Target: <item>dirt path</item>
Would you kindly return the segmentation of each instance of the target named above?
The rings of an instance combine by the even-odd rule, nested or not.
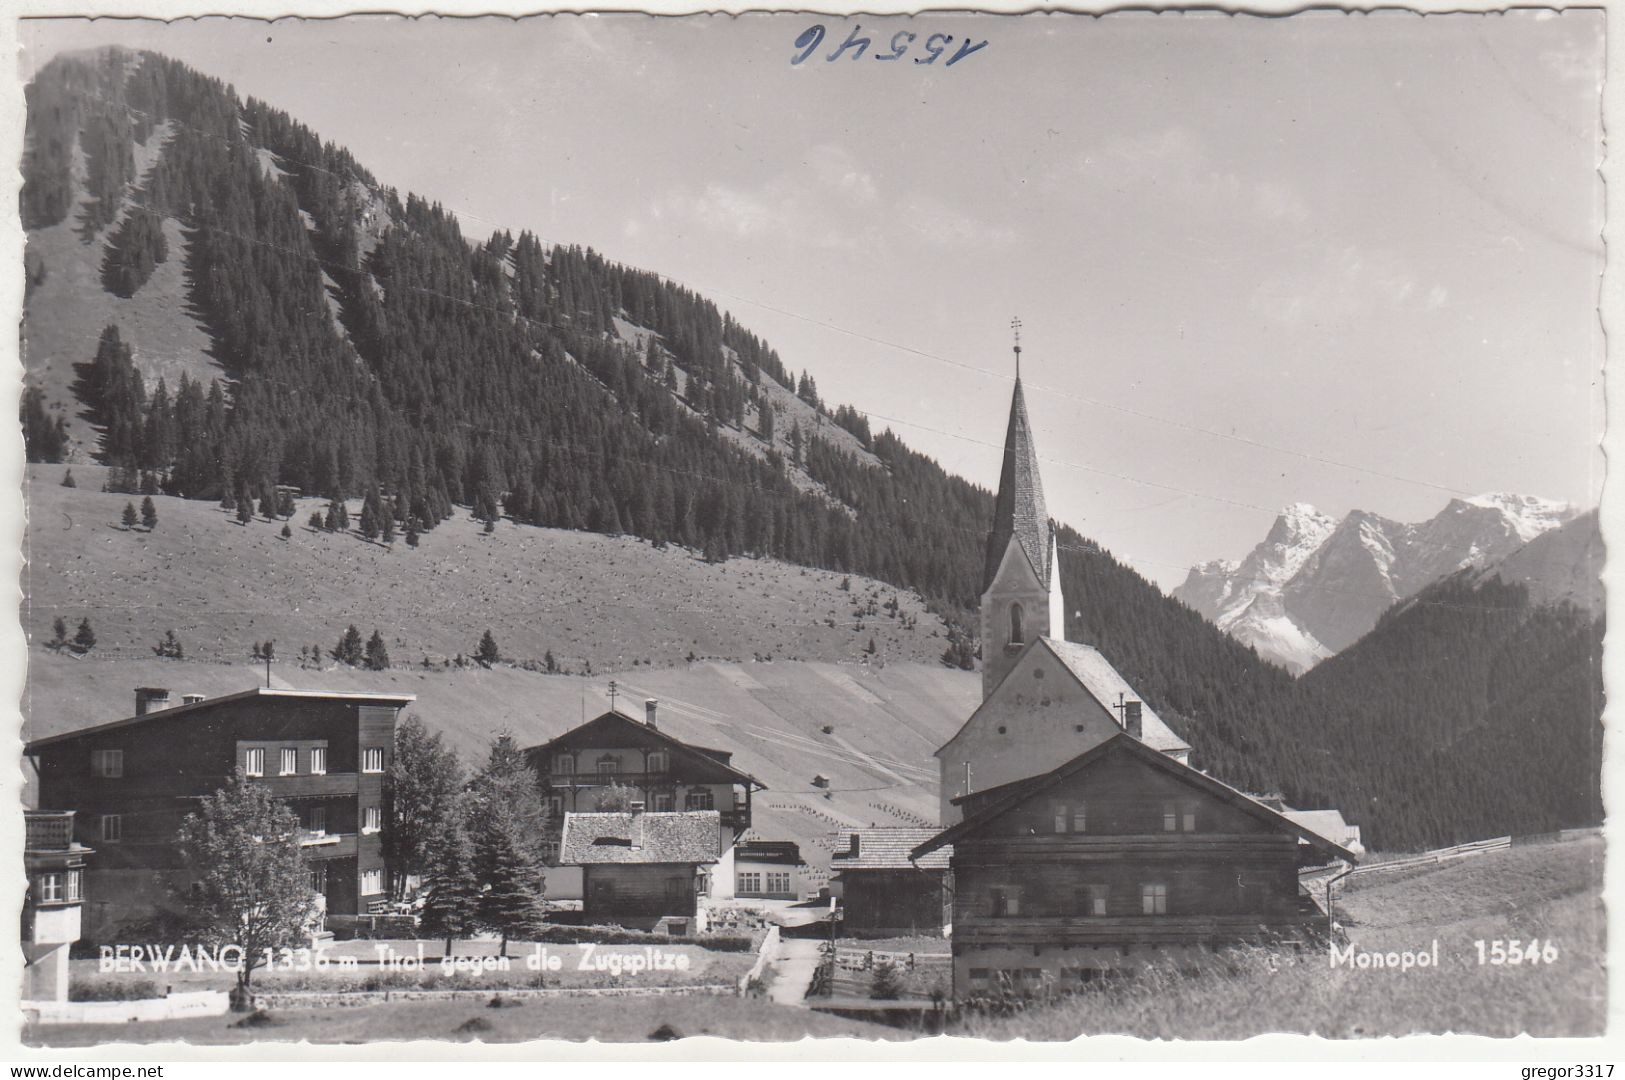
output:
[[[819,961],[819,953],[822,942],[815,939],[783,938],[778,955],[770,962],[775,976],[769,990],[769,998],[777,1004],[798,1006],[803,1004]]]

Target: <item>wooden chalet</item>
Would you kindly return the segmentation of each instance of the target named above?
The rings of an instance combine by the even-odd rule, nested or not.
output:
[[[1243,942],[1307,941],[1316,928],[1317,909],[1298,890],[1299,841],[1315,847],[1324,861],[1355,862],[1356,855],[1264,805],[1125,733],[1111,737],[1049,772],[960,798],[965,819],[913,848],[910,858],[921,863],[951,847],[954,996],[961,999],[1004,993],[1044,993],[1161,958],[1177,959]]]
[[[560,849],[560,864],[582,868],[585,895],[583,911],[586,922],[649,929],[664,925],[674,933],[687,933],[699,912],[699,901],[710,896],[719,856],[720,821],[718,811],[644,812],[639,808],[629,812],[566,813]]]
[[[387,899],[390,883],[382,852],[383,780],[393,754],[397,714],[415,699],[411,694],[318,691],[260,687],[212,698],[187,694],[175,705],[166,689],[138,688],[134,716],[35,740],[24,748],[37,776],[40,810],[74,811],[73,834],[96,847],[97,859],[85,872],[84,937],[92,942],[116,941],[120,926],[178,908],[193,876],[176,843],[177,831],[202,798],[223,787],[238,769],[290,806],[300,819],[300,840],[309,861],[311,890],[319,895],[330,924],[362,916]]]
[[[953,881],[949,863],[954,851],[951,846],[937,848],[915,860],[910,852],[933,839],[938,830],[915,828],[874,828],[840,830],[829,868],[840,891],[843,933],[857,937],[886,937],[942,934],[952,917]]]

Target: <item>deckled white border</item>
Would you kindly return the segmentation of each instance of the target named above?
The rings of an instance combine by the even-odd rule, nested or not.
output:
[[[1152,1042],[1117,1036],[1094,1036],[1062,1044],[997,1043],[941,1037],[909,1041],[805,1040],[798,1043],[752,1043],[700,1037],[667,1044],[586,1044],[551,1041],[494,1045],[429,1041],[342,1046],[275,1043],[227,1046],[109,1044],[96,1048],[45,1050],[20,1046],[21,954],[8,948],[9,913],[0,920],[0,1061],[60,1062],[245,1061],[545,1061],[551,1069],[581,1062],[726,1062],[860,1061],[934,1063],[932,1069],[989,1061],[1017,1063],[1025,1071],[1042,1062],[1196,1062],[1226,1078],[1244,1075],[1240,1063],[1301,1061],[1295,1072],[1314,1073],[1314,1062],[1481,1062],[1472,1074],[1513,1079],[1522,1063],[1618,1062],[1625,1079],[1625,920],[1613,917],[1625,899],[1622,859],[1608,858],[1605,895],[1609,913],[1609,1033],[1601,1039],[1505,1040],[1474,1036],[1413,1036],[1401,1039],[1343,1041],[1292,1035],[1263,1036],[1242,1042]],[[17,18],[28,16],[186,17],[229,14],[272,19],[382,13],[386,5],[327,0],[0,0],[0,56],[12,56],[14,77],[0,80],[0,156],[4,212],[0,211],[0,486],[0,582],[6,582],[10,600],[0,605],[0,713],[20,736],[26,645],[20,622],[23,519],[21,433],[8,419],[18,415],[22,373],[16,331],[23,311],[23,235],[17,213],[24,116]],[[641,11],[662,15],[769,10],[878,15],[968,10],[947,4],[916,5],[896,0],[860,0],[855,4],[686,4],[670,0],[594,0],[590,3],[514,3],[510,0],[440,0],[432,4],[394,7],[387,13],[521,16],[549,11]],[[1278,15],[1312,9],[1433,13],[1532,10],[1547,6],[1420,0],[1406,4],[1308,4],[1282,0],[1257,0],[1249,4],[1214,3],[1199,10]],[[1611,130],[1625,129],[1625,0],[1597,0],[1571,6],[1607,9],[1607,80],[1602,97],[1604,145]],[[1625,281],[1611,257],[1598,288],[1609,361],[1616,361],[1625,310]],[[1623,250],[1620,223],[1625,216],[1625,181],[1617,152],[1600,164],[1605,186],[1605,253]],[[982,0],[974,9],[1004,15],[1046,10],[1098,14],[1180,7],[1159,1],[1052,6],[1003,0]],[[1605,640],[1606,724],[1621,716],[1625,662],[1617,632]],[[1601,519],[1606,544],[1625,548],[1625,501],[1610,482],[1604,486]],[[1605,807],[1625,806],[1625,759],[1609,737],[1604,767]],[[1625,586],[1624,560],[1609,559],[1604,572],[1609,625],[1625,627],[1620,595]],[[1609,397],[1604,454],[1611,461],[1620,447],[1625,393]],[[0,914],[20,911],[24,883],[18,861],[8,861]],[[11,852],[22,848],[22,814],[15,808],[0,816],[0,839]],[[20,809],[22,773],[0,768],[6,806]],[[1609,846],[1618,833],[1609,822]]]

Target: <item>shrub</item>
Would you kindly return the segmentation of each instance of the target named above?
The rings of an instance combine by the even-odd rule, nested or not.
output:
[[[79,1002],[112,1001],[127,1001],[159,998],[165,996],[154,981],[146,979],[81,979],[70,982],[68,1000]]]

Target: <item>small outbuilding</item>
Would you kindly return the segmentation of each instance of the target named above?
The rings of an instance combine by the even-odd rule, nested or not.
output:
[[[936,849],[914,860],[910,852],[934,838],[939,830],[927,828],[873,828],[840,830],[829,868],[841,891],[843,932],[854,937],[941,935],[950,922],[952,903],[951,846]]]
[[[584,891],[583,916],[590,923],[611,924],[651,930],[664,921],[668,926],[697,918],[701,899],[710,896],[713,871],[721,855],[719,844],[720,819],[718,811],[646,812],[636,809],[630,812],[566,813],[561,840],[560,864],[582,868]]]

